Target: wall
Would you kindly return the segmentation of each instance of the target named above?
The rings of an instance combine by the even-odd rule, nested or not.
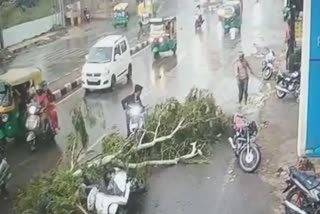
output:
[[[41,34],[47,32],[55,25],[60,25],[62,22],[62,18],[60,13],[58,14],[57,14],[39,19],[14,26],[10,28],[6,29],[3,30],[3,39],[4,47],[12,46],[25,40],[28,39],[32,38]]]

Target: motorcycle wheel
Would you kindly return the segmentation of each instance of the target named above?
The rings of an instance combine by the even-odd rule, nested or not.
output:
[[[286,93],[282,91],[278,90],[276,90],[276,94],[279,99],[283,99],[286,95]],[[283,80],[279,81],[278,84],[279,86],[283,86],[284,85]]]
[[[307,197],[297,188],[293,188],[295,189],[290,190],[286,197],[286,200],[292,203],[298,207],[301,208],[307,203]],[[285,214],[296,214],[296,212],[292,210],[288,207],[285,206]],[[298,198],[294,199],[295,195]]]
[[[30,150],[31,153],[35,152],[36,148],[36,139],[33,139],[33,140],[29,142]]]
[[[270,80],[272,76],[273,73],[271,69],[269,68],[267,68],[263,70],[263,79],[266,80]]]
[[[252,173],[259,167],[261,160],[261,154],[260,150],[256,144],[252,143],[251,144],[249,148],[249,153],[245,147],[240,153],[239,156],[239,162],[240,166],[244,172],[251,173]]]

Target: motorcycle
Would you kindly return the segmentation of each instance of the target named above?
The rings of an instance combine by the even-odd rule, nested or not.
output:
[[[129,121],[129,127],[130,133],[135,133],[144,128],[145,120],[144,115],[145,117],[145,109],[143,108],[139,105],[130,105],[129,108],[128,113],[130,118]]]
[[[83,194],[86,198],[87,207],[88,211],[100,213],[111,214],[122,214],[126,213],[125,205],[127,205],[130,194],[135,192],[139,192],[140,190],[144,190],[145,186],[144,182],[139,181],[136,179],[129,176],[125,170],[115,167],[112,173],[106,173],[101,185],[94,185],[83,184],[80,189]]]
[[[288,186],[284,189],[283,193],[287,193],[286,199],[284,200],[283,204],[285,207],[285,213],[288,214],[297,214],[295,213],[304,214],[320,214],[320,180],[315,177],[317,176],[310,175],[305,172],[299,170],[294,167],[289,167],[289,178],[286,182]]]
[[[195,15],[195,30],[196,32],[201,29],[202,23],[203,25],[203,20],[201,19],[201,15]]]
[[[0,193],[3,195],[7,194],[7,190],[6,188],[7,182],[11,179],[12,175],[10,171],[10,167],[6,160],[7,159],[3,156],[1,157],[0,168]]]
[[[269,51],[269,52],[265,57],[265,58],[262,63],[262,75],[264,80],[269,80],[272,76],[274,71],[274,67],[275,55],[274,51]]]
[[[31,152],[35,151],[37,141],[41,139],[43,141],[53,141],[55,136],[55,132],[52,127],[49,119],[44,119],[44,121],[41,121],[41,114],[40,109],[41,111],[41,106],[37,103],[32,103],[28,105],[27,109],[27,113],[28,113],[26,122],[25,126],[27,130],[28,131],[26,140],[30,147]]]
[[[261,153],[259,148],[256,142],[256,138],[258,131],[257,124],[253,121],[247,121],[244,116],[239,114],[234,114],[233,124],[234,134],[233,138],[229,137],[228,140],[239,162],[240,167],[244,172],[251,173],[255,171],[259,167],[261,160]]]
[[[84,12],[85,21],[86,20],[89,24],[91,20],[91,14],[88,12]]]
[[[286,95],[287,94],[291,94],[298,98],[300,93],[300,71],[293,71],[295,72],[285,74],[283,73],[278,73],[277,78],[276,92],[277,96],[279,99],[283,99]]]

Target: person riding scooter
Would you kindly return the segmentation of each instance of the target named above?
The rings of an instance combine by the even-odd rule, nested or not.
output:
[[[83,12],[84,14],[84,16],[87,22],[90,22],[91,18],[91,15],[88,9],[86,7]]]
[[[48,118],[48,109],[49,101],[47,95],[44,91],[42,86],[41,85],[37,85],[36,88],[36,95],[35,100],[41,107],[40,111],[41,115],[41,126],[42,126],[45,119]]]
[[[48,87],[48,83],[45,81],[44,80],[41,84],[42,87],[44,92],[46,95],[49,103],[48,106],[48,111],[50,118],[51,124],[54,131],[57,131],[55,130],[60,129],[58,121],[58,115],[56,110],[55,99],[53,94],[49,88]]]
[[[195,14],[198,18],[201,24],[204,22],[203,17],[202,9],[201,9],[200,5],[197,5],[196,9]]]
[[[132,105],[138,104],[143,109],[145,108],[142,103],[140,97],[140,96],[142,92],[143,87],[142,86],[137,84],[136,86],[135,84],[134,92],[126,97],[121,101],[123,109],[126,111],[126,120],[127,132],[127,136],[129,137],[131,133],[130,132],[129,121],[130,123],[130,116],[128,110],[129,110],[129,106]]]

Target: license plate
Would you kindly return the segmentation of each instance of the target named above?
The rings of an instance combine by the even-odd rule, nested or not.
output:
[[[100,80],[96,78],[88,78],[88,81],[93,82],[98,82]]]

